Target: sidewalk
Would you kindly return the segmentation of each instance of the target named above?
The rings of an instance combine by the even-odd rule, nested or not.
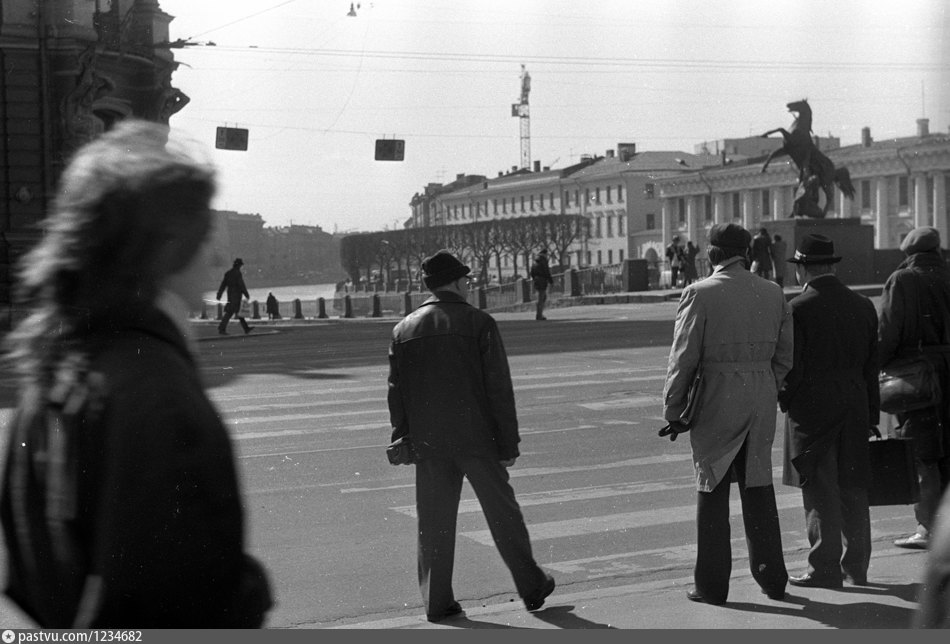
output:
[[[746,558],[734,561],[728,603],[719,607],[688,601],[685,593],[692,583],[692,576],[579,591],[558,587],[538,612],[527,613],[520,601],[483,605],[462,604],[465,615],[436,624],[428,623],[422,615],[375,620],[337,627],[345,629],[471,629],[482,628],[545,629],[850,629],[903,629],[911,626],[917,607],[918,580],[922,579],[928,553],[894,548],[889,539],[874,543],[869,573],[869,586],[859,587],[847,584],[841,589],[800,588],[789,585],[785,599],[778,601],[767,598],[751,578]],[[785,556],[790,575],[801,575],[805,552]]]
[[[675,315],[675,306],[683,289],[668,289],[642,292],[617,293],[553,299],[545,310],[545,316],[551,320],[617,316],[634,320],[645,313],[652,320],[659,305],[665,308],[674,307],[668,318],[672,321]],[[314,318],[269,320],[265,319],[255,320],[248,318],[248,323],[254,328],[250,335],[272,334],[286,328],[303,325],[363,322],[393,322],[402,318],[402,314],[388,314],[378,318],[362,316],[350,318],[335,316],[322,319]],[[230,321],[227,336],[218,335],[216,328],[217,320],[191,320],[198,340],[244,338],[244,334],[236,320]],[[490,314],[497,320],[517,320],[534,318],[535,302],[508,306],[505,311],[490,310]],[[882,284],[872,285],[851,285],[850,289],[872,298],[881,294]],[[801,292],[801,287],[785,287],[786,298],[790,299]],[[617,313],[617,307],[623,308],[622,314]]]

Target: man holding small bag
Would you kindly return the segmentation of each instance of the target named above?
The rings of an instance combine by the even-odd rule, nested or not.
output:
[[[942,392],[947,392],[950,381],[950,272],[942,256],[938,231],[934,227],[917,227],[907,235],[900,247],[907,257],[889,277],[884,286],[879,307],[879,363],[885,368],[890,361],[923,351],[933,363]],[[918,529],[912,536],[896,540],[895,545],[902,548],[927,549],[939,501],[950,480],[950,415],[945,394],[937,406],[897,414],[898,426],[895,436],[913,439],[920,490],[920,501],[913,506]]]

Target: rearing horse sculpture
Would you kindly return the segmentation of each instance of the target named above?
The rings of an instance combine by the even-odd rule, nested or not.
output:
[[[850,174],[845,167],[835,168],[834,163],[818,149],[811,137],[812,112],[806,99],[787,103],[788,111],[797,114],[790,131],[778,128],[766,132],[761,136],[766,137],[776,132],[780,132],[784,140],[783,146],[770,153],[760,171],[765,172],[769,164],[774,157],[786,154],[790,157],[799,169],[799,188],[805,188],[807,195],[810,183],[816,181],[825,193],[826,201],[820,216],[824,217],[833,202],[835,184],[849,200],[854,198],[855,190],[850,178]]]

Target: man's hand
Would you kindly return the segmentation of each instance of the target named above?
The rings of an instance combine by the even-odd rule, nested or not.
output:
[[[688,432],[688,427],[679,421],[670,421],[668,425],[659,430],[658,436],[662,437],[669,436],[671,441],[675,441],[678,434]]]
[[[512,466],[516,463],[517,457],[505,460],[501,460],[500,462],[502,466],[507,468]]]

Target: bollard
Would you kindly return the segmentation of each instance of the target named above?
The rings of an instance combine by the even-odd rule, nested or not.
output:
[[[207,307],[205,303],[202,303],[202,307],[200,317],[201,320],[206,320],[208,319],[207,312]]]
[[[257,320],[261,320],[260,313],[260,309],[259,302],[255,299],[252,303],[252,319]]]
[[[382,317],[380,297],[378,293],[374,293],[372,297],[372,312],[371,316],[375,318]]]
[[[404,315],[409,315],[412,311],[412,297],[410,292],[406,292],[404,295]]]
[[[220,302],[218,303],[217,304],[217,315],[216,319],[218,320],[222,320],[223,318],[223,306]]]
[[[326,312],[326,303],[324,298],[320,297],[317,301],[318,311],[318,318],[323,319],[329,318]]]
[[[352,305],[351,298],[349,294],[344,296],[344,318],[352,318],[353,316]]]
[[[477,295],[478,295],[478,308],[482,310],[487,309],[487,297],[486,292],[484,287],[479,287]]]
[[[531,293],[531,289],[532,283],[529,279],[519,278],[518,282],[519,282],[521,291],[521,295],[522,303],[530,303],[532,300]]]
[[[566,274],[565,279],[565,288],[566,292],[565,294],[571,297],[579,297],[582,293],[581,289],[580,276],[577,270],[573,269],[569,269]]]
[[[294,315],[294,319],[303,319],[302,308],[300,299],[293,299]]]

